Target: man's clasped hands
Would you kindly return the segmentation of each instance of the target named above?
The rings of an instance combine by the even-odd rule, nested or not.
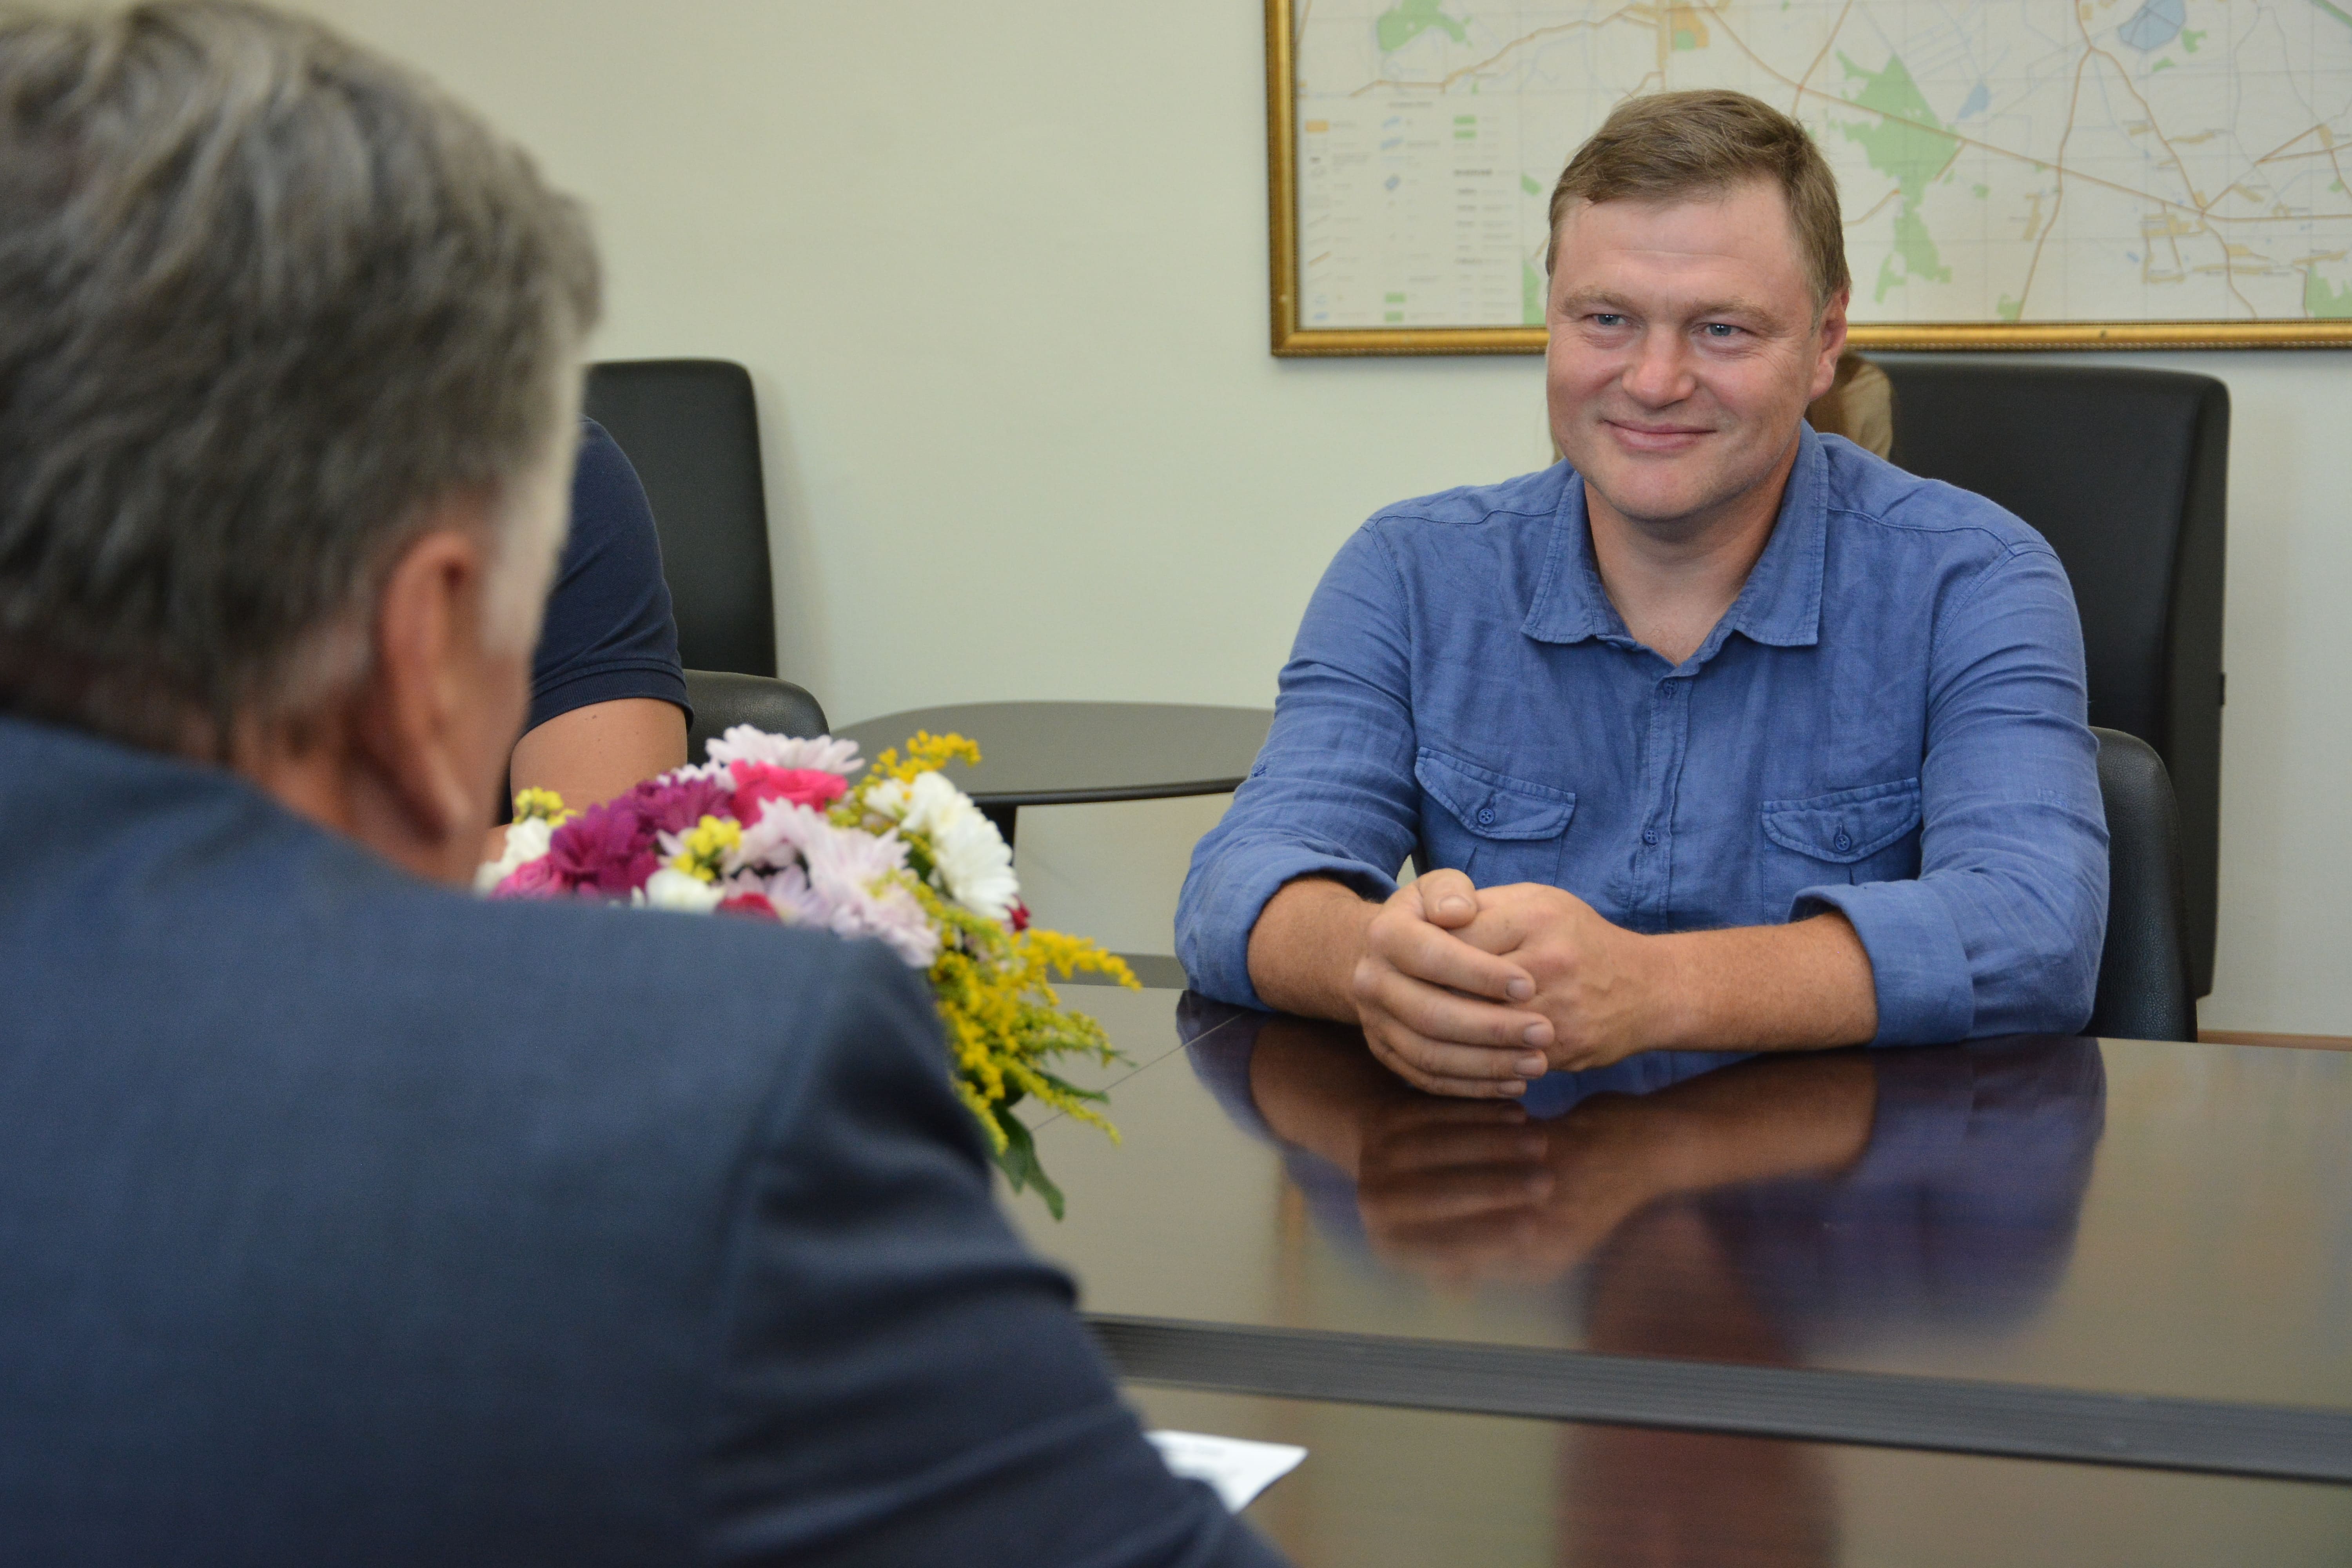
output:
[[[1415,1086],[1433,1093],[1481,1097],[1515,1094],[1548,1070],[1601,1068],[1682,1032],[1672,1012],[1684,989],[1677,982],[1676,949],[1609,922],[1574,894],[1543,884],[1522,883],[1479,889],[1461,870],[1436,869],[1399,889],[1371,917],[1349,983],[1367,1042],[1379,1061]]]
[[[1248,963],[1262,1004],[1277,1010],[1358,1024],[1376,1058],[1407,1082],[1433,1093],[1478,1098],[1514,1097],[1543,1072],[1602,1068],[1644,1049],[1784,1050],[1864,1044],[1879,1026],[1869,958],[1846,917],[1832,910],[1776,925],[1649,934],[1614,925],[1572,892],[1532,882],[1479,888],[1462,870],[1433,869],[1377,904],[1333,880],[1307,877],[1286,885],[1266,906],[1252,933]]]

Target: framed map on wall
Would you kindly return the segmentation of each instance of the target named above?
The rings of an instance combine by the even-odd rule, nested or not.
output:
[[[1713,5],[1632,5],[1605,0],[1266,0],[1274,345],[1278,355],[1538,352],[1549,195],[1568,156],[1620,100],[1641,92],[1719,85],[1754,93],[1804,122],[1836,170],[1845,209],[1856,346],[1993,348],[2352,344],[2352,0],[1718,0]]]

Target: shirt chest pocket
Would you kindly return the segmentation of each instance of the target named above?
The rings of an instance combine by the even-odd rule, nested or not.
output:
[[[1573,793],[1498,773],[1433,749],[1419,749],[1414,775],[1423,792],[1421,846],[1415,860],[1423,868],[1449,868],[1464,871],[1483,887],[1526,881],[1558,885],[1563,839],[1577,805]]]
[[[1916,777],[1832,792],[1804,799],[1764,802],[1760,813],[1763,835],[1783,854],[1773,855],[1786,886],[1769,890],[1769,894],[1791,895],[1805,886],[1841,881],[1855,884],[1912,878],[1917,874],[1922,804],[1919,781]]]

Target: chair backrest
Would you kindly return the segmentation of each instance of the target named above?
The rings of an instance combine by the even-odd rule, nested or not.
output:
[[[2144,739],[2161,755],[2178,795],[2195,994],[2210,992],[2217,911],[2225,495],[2230,406],[2225,384],[2208,376],[2129,367],[2070,367],[1890,355],[1879,359],[1895,387],[1895,463],[1986,496],[2020,516],[2047,537],[2067,570],[2082,616],[2087,657],[2090,722]]]
[[[2094,730],[2100,742],[2099,778],[2110,838],[2111,900],[2089,1034],[2147,1039],[2195,1039],[2196,1020],[2188,951],[2187,919],[2176,805],[2163,762],[2152,747],[2137,738],[2111,729]]]
[[[773,600],[756,403],[749,374],[739,363],[712,360],[653,360],[596,363],[589,372],[584,410],[611,434],[636,469],[645,486],[657,528],[679,637],[681,660],[687,667],[773,677],[776,672]]]
[[[828,734],[827,719],[817,699],[800,686],[772,678],[687,668],[684,672],[688,701],[693,711],[688,738],[688,762],[698,763],[706,759],[705,743],[736,724],[747,724],[773,734],[807,738]]]

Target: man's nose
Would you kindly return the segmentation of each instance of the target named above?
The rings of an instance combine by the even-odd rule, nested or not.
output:
[[[1678,332],[1652,331],[1644,332],[1622,377],[1622,384],[1627,394],[1646,406],[1664,406],[1679,401],[1690,395],[1692,379],[1688,372],[1687,349]]]

